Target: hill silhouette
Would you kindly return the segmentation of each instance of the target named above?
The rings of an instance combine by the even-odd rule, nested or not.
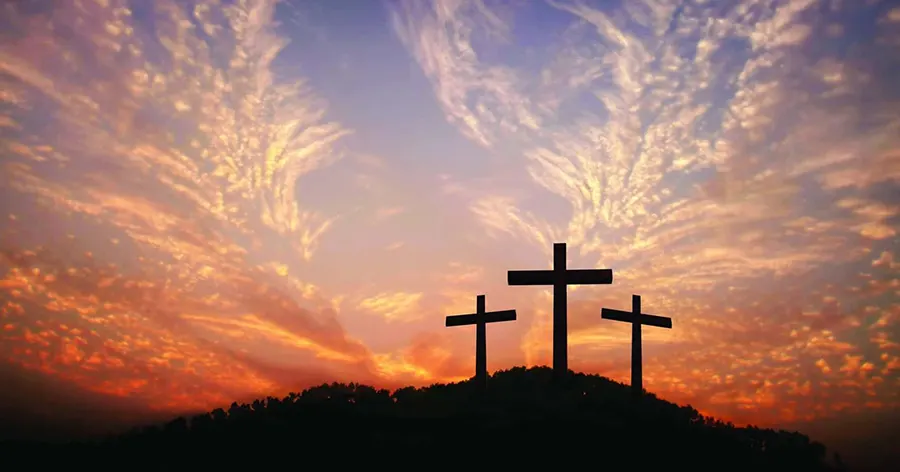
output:
[[[322,385],[279,399],[270,397],[188,418],[180,417],[163,425],[143,427],[99,442],[57,445],[26,443],[5,443],[4,462],[36,468],[83,465],[94,470],[216,470],[257,469],[263,465],[284,468],[386,466],[418,469],[474,466],[611,468],[615,469],[655,467],[696,469],[821,471],[840,470],[826,462],[826,447],[799,433],[733,425],[702,415],[691,406],[679,406],[648,394],[634,399],[630,387],[600,376],[570,373],[560,382],[553,382],[550,368],[516,368],[492,374],[485,394],[471,381],[418,388],[407,387],[391,392],[353,383]]]

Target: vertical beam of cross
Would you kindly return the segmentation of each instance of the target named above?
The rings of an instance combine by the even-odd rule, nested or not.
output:
[[[559,375],[568,373],[567,358],[567,296],[566,273],[567,263],[565,242],[561,244],[554,244],[553,251],[553,330],[552,338],[553,344],[553,361],[554,371]]]
[[[476,325],[476,340],[475,381],[481,389],[485,389],[487,381],[487,359],[486,336],[486,324],[495,322],[516,321],[516,310],[507,310],[487,312],[485,308],[485,295],[478,295],[476,302],[476,312],[472,314],[456,315],[446,316],[445,327],[472,325]]]
[[[508,285],[512,286],[535,285],[553,285],[553,370],[555,378],[560,379],[568,372],[567,357],[567,285],[588,285],[611,284],[613,279],[613,273],[611,269],[568,269],[566,259],[566,243],[553,243],[553,270],[508,270]]]
[[[631,383],[633,393],[636,397],[640,397],[643,391],[642,382],[642,325],[672,329],[672,318],[641,313],[641,297],[637,295],[632,295],[632,308],[631,312],[613,309],[602,308],[601,318],[631,323],[632,327]]]
[[[632,336],[631,356],[632,358],[631,372],[632,390],[638,394],[643,391],[642,382],[642,323],[640,322],[641,308],[641,297],[638,295],[632,295],[632,320],[631,324]]]
[[[487,358],[486,335],[486,324],[485,316],[486,312],[484,295],[478,295],[476,299],[476,355],[475,364],[476,372],[475,376],[478,381],[485,383],[487,374]]]

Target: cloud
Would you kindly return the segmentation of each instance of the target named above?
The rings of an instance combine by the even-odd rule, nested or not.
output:
[[[409,345],[396,354],[384,354],[376,356],[382,373],[386,378],[393,379],[391,383],[396,387],[419,384],[425,382],[456,382],[465,380],[471,377],[470,357],[461,356],[446,336],[434,332],[417,334],[411,341]]]
[[[157,410],[203,409],[249,396],[279,391],[293,382],[278,370],[285,365],[317,362],[306,371],[324,371],[323,379],[343,375],[366,378],[375,373],[372,354],[338,325],[332,303],[315,286],[292,275],[310,259],[333,220],[298,199],[296,186],[306,174],[329,165],[341,156],[337,144],[351,131],[326,117],[327,106],[305,82],[285,83],[275,80],[271,62],[286,43],[273,29],[274,2],[260,1],[224,6],[216,2],[197,2],[191,10],[167,1],[154,3],[155,29],[137,21],[127,1],[57,5],[47,11],[25,14],[10,5],[5,16],[17,34],[0,49],[8,127],[19,130],[4,142],[2,192],[20,216],[4,222],[2,298],[3,354],[21,367],[70,381],[92,392],[139,399]],[[273,241],[290,249],[279,261],[262,264]],[[29,125],[37,118],[48,124],[39,129]]]
[[[58,188],[57,197],[82,206],[112,194],[134,201],[137,192],[162,194],[207,218],[247,232],[252,224],[290,237],[301,256],[308,259],[330,221],[299,205],[294,190],[299,177],[338,158],[332,150],[334,143],[349,132],[337,123],[324,121],[325,106],[304,83],[275,84],[270,69],[271,61],[285,43],[268,28],[274,10],[271,2],[247,3],[245,14],[225,18],[226,12],[239,12],[239,7],[218,8],[201,2],[191,13],[170,2],[157,4],[161,20],[154,38],[168,55],[168,64],[141,61],[148,52],[127,6],[104,8],[99,3],[77,12],[62,7],[47,13],[55,23],[85,21],[85,33],[75,41],[92,42],[95,48],[85,53],[66,46],[66,42],[55,41],[55,33],[33,19],[21,20],[31,26],[27,35],[11,43],[1,52],[4,71],[10,78],[14,95],[51,97],[59,133],[20,141],[15,145],[32,154],[48,154],[73,164],[65,168],[78,173],[66,182],[48,182],[43,185],[85,185],[87,190],[75,192],[76,187]],[[18,190],[47,193],[50,188],[37,188],[52,167],[10,164],[19,180],[31,179],[33,184],[11,183]],[[91,81],[63,81],[64,68],[90,67],[97,72]],[[196,30],[221,31],[244,31],[233,44],[220,34],[206,40]],[[72,63],[52,64],[26,60],[29,53],[41,56],[68,56]],[[97,170],[104,167],[123,179],[97,182]],[[153,170],[155,178],[132,183],[136,173]],[[243,58],[230,61],[227,72],[215,67],[216,61]],[[235,98],[247,98],[239,108],[232,104]],[[122,56],[121,61],[108,58],[116,53]],[[97,185],[111,186],[96,193]],[[164,127],[176,125],[178,132]]]
[[[382,293],[364,299],[359,302],[358,308],[370,311],[381,316],[388,322],[407,322],[416,321],[425,315],[420,305],[423,293],[397,292],[392,293]]]
[[[877,259],[872,261],[872,267],[882,267],[893,270],[900,267],[900,262],[895,261],[892,253],[888,251],[883,251]]]
[[[538,247],[546,247],[553,242],[552,230],[544,223],[519,207],[513,198],[497,195],[480,197],[472,203],[471,211],[482,224],[490,235],[494,237],[502,236],[520,238],[533,243]]]
[[[459,262],[451,262],[449,265],[449,269],[443,277],[448,284],[456,286],[464,284],[475,284],[481,281],[483,278],[485,270],[484,267],[473,265],[464,264]]]
[[[278,389],[278,382],[260,375],[258,364],[280,364],[266,347],[280,344],[296,355],[305,351],[332,364],[339,372],[347,364],[363,375],[370,369],[371,355],[365,347],[346,336],[323,300],[316,311],[301,308],[297,299],[280,291],[276,283],[265,284],[266,272],[245,268],[233,274],[220,264],[213,276],[220,290],[201,297],[203,287],[165,278],[145,267],[142,275],[126,275],[112,267],[95,265],[90,257],[78,258],[67,268],[59,263],[59,253],[47,252],[8,254],[5,259],[12,267],[1,285],[9,298],[2,310],[4,320],[13,328],[5,332],[7,354],[23,366],[71,380],[90,390],[122,396],[139,396],[158,408],[203,407],[235,397]],[[166,382],[150,383],[146,377],[151,372],[165,376]],[[306,291],[308,297],[315,301],[315,291]],[[306,306],[315,307],[314,302],[306,301]]]
[[[514,132],[521,128],[534,129],[540,126],[540,117],[531,110],[531,106],[513,70],[505,67],[487,65],[480,61],[472,43],[477,39],[492,41],[504,40],[509,34],[511,27],[500,13],[481,0],[466,2],[455,1],[423,2],[403,0],[391,12],[392,26],[400,39],[410,48],[426,75],[435,85],[435,94],[449,121],[459,126],[465,135],[480,145],[491,147],[498,141],[501,132]]]
[[[376,211],[374,216],[376,220],[383,220],[400,214],[404,212],[406,208],[397,206],[399,207],[391,207],[381,208]]]
[[[403,247],[406,243],[402,241],[398,241],[388,245],[385,249],[385,250],[390,251],[395,251]]]

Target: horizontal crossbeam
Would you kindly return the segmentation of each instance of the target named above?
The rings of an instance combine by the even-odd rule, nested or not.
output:
[[[571,269],[564,272],[565,281],[566,285],[590,285],[611,284],[613,280],[613,273],[611,269]],[[508,272],[508,285],[513,286],[536,285],[554,285],[554,271],[550,270],[512,270]]]
[[[487,312],[482,315],[476,314],[454,315],[446,317],[446,327],[470,325],[477,324],[479,317],[483,317],[485,323],[512,321],[516,320],[516,310],[503,310],[501,311],[497,311]]]
[[[639,321],[641,325],[645,325],[672,329],[672,320],[671,318],[647,314],[639,314]],[[631,323],[634,316],[632,312],[606,308],[603,308],[601,314],[601,318],[612,320]]]
[[[566,285],[589,285],[612,284],[613,280],[613,273],[612,269],[571,269],[566,271],[565,275]]]
[[[508,273],[508,285],[512,286],[533,285],[553,285],[553,271],[549,270],[510,270]]]

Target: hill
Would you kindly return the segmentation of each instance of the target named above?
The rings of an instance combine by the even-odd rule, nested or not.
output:
[[[393,392],[356,384],[321,385],[281,399],[268,398],[188,418],[178,418],[162,426],[145,427],[99,443],[58,445],[8,444],[3,462],[41,468],[84,465],[94,470],[139,470],[236,469],[269,466],[297,468],[367,466],[432,468],[454,466],[558,467],[601,468],[689,467],[693,469],[823,471],[836,470],[825,463],[826,447],[798,433],[749,427],[744,429],[700,414],[691,406],[679,406],[648,394],[637,400],[631,397],[630,387],[599,376],[572,373],[559,385],[551,383],[550,368],[517,368],[493,374],[486,394],[480,394],[472,382],[437,384],[424,388],[406,387]]]

